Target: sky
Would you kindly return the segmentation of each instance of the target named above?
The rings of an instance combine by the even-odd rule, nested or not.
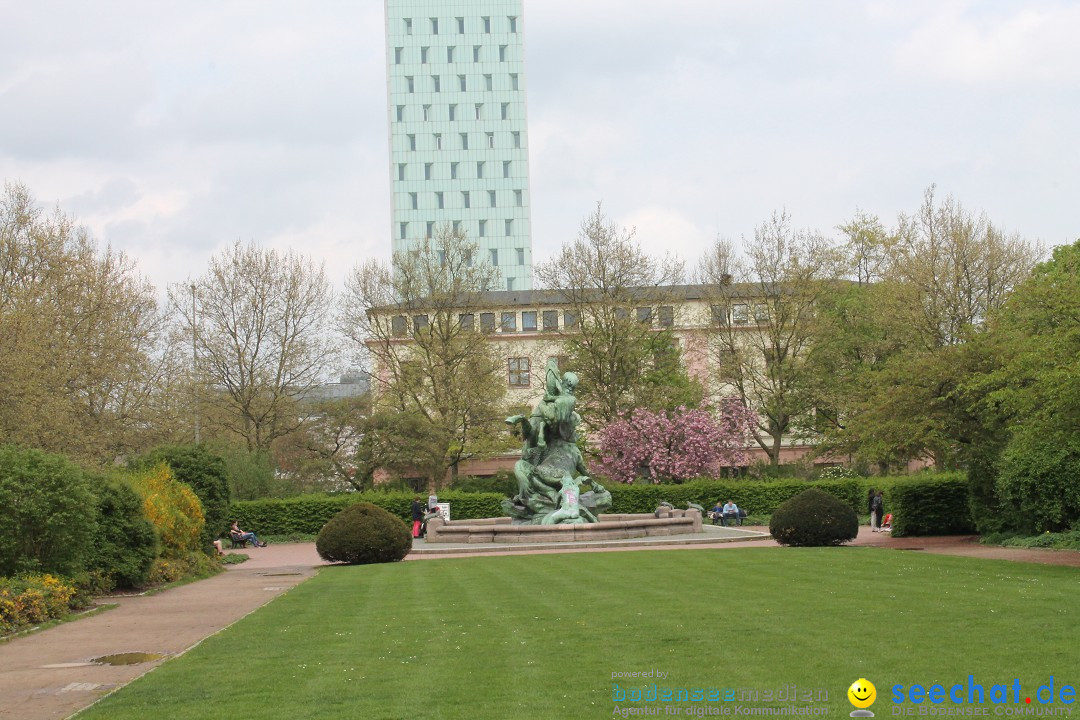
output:
[[[1080,239],[1080,0],[586,0],[525,0],[524,20],[534,258],[543,261],[572,239],[598,201],[613,222],[637,229],[638,240],[651,253],[674,252],[692,263],[717,236],[739,242],[776,211],[787,210],[794,226],[837,236],[836,226],[863,210],[892,226],[899,212],[915,212],[929,184],[1004,228],[1050,247]],[[356,263],[372,257],[389,260],[391,235],[383,3],[378,0],[195,0],[178,4],[136,0],[0,0],[0,179],[24,183],[43,206],[57,205],[88,227],[99,242],[126,252],[159,289],[202,275],[211,255],[237,240],[301,253],[323,264],[336,285]]]

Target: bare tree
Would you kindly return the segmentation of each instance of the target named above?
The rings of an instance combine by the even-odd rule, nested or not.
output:
[[[596,210],[583,221],[577,239],[564,245],[552,259],[536,267],[537,279],[569,307],[578,325],[564,332],[571,368],[582,377],[578,398],[590,423],[604,425],[638,406],[660,411],[681,404],[695,405],[701,398],[701,388],[687,378],[669,328],[674,327],[676,308],[672,287],[683,280],[683,261],[669,255],[659,259],[644,252],[635,238],[635,229],[621,228],[608,220],[598,203]]]
[[[295,403],[317,385],[334,360],[335,347],[331,325],[332,294],[323,268],[300,256],[237,242],[211,259],[207,272],[192,284],[170,287],[170,299],[174,314],[180,319],[183,340],[194,337],[197,349],[197,373],[202,385],[201,401],[209,421],[244,441],[249,451],[267,451],[275,439],[296,430],[304,420]]]
[[[484,290],[497,284],[498,272],[492,265],[476,262],[477,248],[461,232],[444,225],[424,246],[395,256],[393,269],[375,260],[358,265],[348,279],[340,317],[344,333],[371,362],[374,396],[372,432],[378,435],[361,445],[372,453],[360,465],[369,468],[376,461],[397,470],[423,473],[433,488],[443,482],[448,470],[454,475],[461,459],[486,453],[503,425],[506,384],[502,374],[503,361],[493,344],[479,331],[478,315],[484,304]]]
[[[813,400],[804,390],[805,362],[815,335],[814,305],[840,273],[839,255],[821,235],[815,232],[791,229],[787,213],[780,213],[758,227],[752,240],[746,242],[746,258],[737,258],[730,242],[719,239],[702,260],[698,272],[712,307],[711,346],[719,381],[759,417],[752,434],[755,441],[768,454],[771,464],[778,465],[784,437],[799,429],[798,422],[813,410]]]

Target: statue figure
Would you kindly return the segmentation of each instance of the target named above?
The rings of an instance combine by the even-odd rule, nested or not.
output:
[[[522,457],[513,468],[519,492],[513,498],[502,501],[504,509],[518,523],[547,524],[597,522],[597,515],[611,506],[610,492],[590,478],[577,442],[576,430],[581,418],[575,410],[578,378],[574,372],[559,373],[557,361],[553,358],[548,361],[545,378],[545,394],[529,416],[516,415],[506,419],[507,424],[515,428],[522,438]],[[582,495],[579,489],[587,483],[592,489]]]

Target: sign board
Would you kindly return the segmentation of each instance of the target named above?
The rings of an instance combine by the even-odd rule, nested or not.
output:
[[[444,521],[450,522],[450,503],[446,502],[441,502],[436,504],[435,508],[440,515]]]

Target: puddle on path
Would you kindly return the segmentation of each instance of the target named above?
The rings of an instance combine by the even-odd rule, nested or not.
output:
[[[131,665],[155,661],[164,658],[166,654],[160,653],[131,652],[127,653],[120,653],[102,656],[92,660],[92,662],[97,664],[118,665]]]
[[[299,576],[303,574],[299,572],[281,572],[279,573],[258,573],[258,575],[266,577],[294,576]]]

